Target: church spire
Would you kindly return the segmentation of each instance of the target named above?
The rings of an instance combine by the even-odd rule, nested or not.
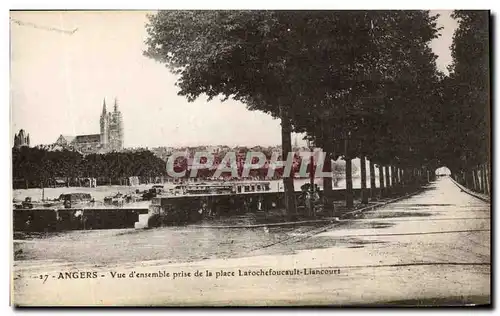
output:
[[[106,115],[107,111],[106,106],[105,97],[103,100],[103,107],[102,114],[105,115]]]
[[[118,112],[118,104],[117,99],[115,96],[114,105],[114,111],[115,113]]]

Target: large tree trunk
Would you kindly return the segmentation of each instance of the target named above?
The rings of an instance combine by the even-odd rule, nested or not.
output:
[[[402,186],[401,170],[400,167],[395,167],[396,177],[396,182],[398,187],[398,191],[399,189],[401,192]]]
[[[390,183],[390,179],[389,166],[385,166],[385,176],[386,192],[388,197],[391,193],[392,184]]]
[[[400,187],[399,176],[399,168],[395,166],[394,165],[394,170],[393,168],[394,174],[394,186],[398,188]]]
[[[352,160],[349,158],[345,158],[346,164],[346,169],[345,167],[346,175],[346,191],[345,195],[346,203],[346,208],[348,208],[349,209],[353,207],[353,194],[352,173]]]
[[[366,180],[367,180],[366,173],[366,160],[364,155],[361,155],[360,161],[361,165],[361,171],[360,169],[361,175],[361,199],[363,204],[368,204],[368,196]]]
[[[369,167],[370,171],[370,194],[371,200],[377,199],[376,198],[376,193],[375,195],[376,190],[376,186],[375,171],[375,167],[373,162],[371,160],[370,163]]]
[[[310,160],[310,175],[309,173],[310,179],[310,193],[311,193],[309,209],[309,216],[315,217],[314,202],[314,191],[315,193],[314,182],[315,176],[314,159],[313,155],[311,155]]]
[[[470,189],[474,188],[472,187],[474,186],[472,176],[471,178],[472,173],[468,170],[467,169],[465,174],[466,178],[466,185],[467,183],[466,187]]]
[[[402,188],[406,187],[405,186],[404,170],[404,168],[398,168],[399,183]]]
[[[485,163],[485,169],[484,167],[485,173],[485,179],[486,177],[485,185],[487,186],[485,186],[487,194],[491,196],[491,192],[490,183],[491,179],[490,179],[489,164],[487,166]]]
[[[482,175],[481,167],[479,166],[478,165],[476,173],[478,178],[478,191],[477,191],[478,193],[482,192],[483,188]]]
[[[325,155],[324,166],[323,171],[328,173],[330,175],[323,178],[323,201],[324,209],[332,215],[334,211],[333,200],[332,195],[333,197],[333,189],[331,173],[332,169],[331,157],[331,153],[333,149],[332,146],[325,145],[323,149],[325,150]]]
[[[379,180],[380,196],[382,199],[385,195],[384,182],[384,172],[383,167],[382,165],[378,165],[379,173]]]
[[[398,185],[397,178],[397,170],[396,172],[397,168],[395,166],[391,166],[391,172],[392,182],[392,186],[395,190]]]
[[[485,169],[486,169],[484,165],[482,165],[480,166],[481,174],[481,182],[482,188],[481,193],[486,194],[487,194],[486,185]]]
[[[471,172],[472,176],[472,181],[473,185],[472,189],[473,191],[477,191],[478,186],[477,181],[477,177],[475,168],[472,168]]]
[[[285,195],[285,205],[288,216],[295,216],[296,214],[295,192],[293,178],[289,175],[285,175],[283,178],[284,191]],[[282,158],[284,162],[287,158],[289,152],[292,152],[291,127],[289,119],[284,113],[281,113],[281,121],[282,151]]]

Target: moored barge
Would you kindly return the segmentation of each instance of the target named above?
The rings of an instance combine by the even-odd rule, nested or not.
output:
[[[135,225],[136,228],[149,228],[163,226],[184,224],[196,222],[206,218],[216,217],[221,215],[242,214],[251,211],[263,211],[267,209],[275,208],[279,206],[281,200],[280,193],[271,191],[270,182],[264,181],[244,181],[242,182],[229,182],[188,184],[183,186],[177,187],[175,192],[168,194],[158,196],[153,198],[147,214],[143,214],[139,216],[139,220]]]

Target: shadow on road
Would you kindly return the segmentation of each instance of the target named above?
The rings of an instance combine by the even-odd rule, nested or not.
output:
[[[362,214],[359,218],[367,219],[386,218],[390,218],[411,217],[425,217],[435,215],[435,213],[423,212],[394,212],[387,211],[383,212],[379,212],[381,213],[373,212],[369,212]]]

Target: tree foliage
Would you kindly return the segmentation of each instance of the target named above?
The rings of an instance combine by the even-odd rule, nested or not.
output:
[[[454,34],[453,43],[451,47],[453,62],[449,68],[450,76],[445,80],[444,97],[448,106],[445,111],[444,123],[447,131],[442,151],[443,157],[447,164],[451,165],[459,170],[466,170],[477,165],[489,161],[490,149],[490,90],[489,41],[489,15],[487,11],[454,11],[452,16],[459,24]]]
[[[165,162],[149,151],[129,152],[115,152],[104,154],[91,154],[84,156],[77,152],[68,150],[58,151],[49,151],[37,148],[22,147],[12,149],[13,163],[13,178],[16,180],[24,180],[16,186],[27,187],[36,187],[52,185],[55,179],[72,179],[91,177],[99,179],[102,184],[119,183],[119,179],[123,179],[132,176],[136,176],[144,178],[166,175]]]
[[[485,62],[487,47],[486,15],[475,12],[455,12],[454,17],[462,20],[456,33],[453,46],[454,74],[448,79],[436,68],[436,56],[430,48],[430,42],[439,36],[438,17],[425,10],[410,11],[161,11],[149,17],[146,56],[153,58],[168,66],[178,77],[179,94],[191,100],[203,95],[211,99],[217,96],[243,101],[250,110],[260,110],[282,119],[283,130],[289,126],[296,132],[304,132],[335,159],[340,155],[349,160],[357,156],[364,156],[380,165],[395,165],[402,168],[433,168],[444,161],[454,164],[453,156],[459,151],[464,160],[471,160],[471,152],[483,150],[486,127],[477,132],[462,127],[464,121],[484,127],[484,112],[472,107],[485,102],[487,85],[483,80],[488,68]],[[470,86],[475,77],[482,75],[482,80],[473,88],[457,91],[457,87]],[[450,100],[457,95],[465,96],[455,107]],[[452,136],[447,136],[449,125],[454,132]],[[448,140],[452,146],[442,146]],[[459,137],[467,138],[461,144]],[[283,149],[290,147],[284,141]]]
[[[356,141],[352,155],[368,154],[375,160],[385,163],[393,162],[396,157],[407,160],[418,151],[425,148],[424,144],[433,123],[431,118],[437,107],[436,100],[432,99],[439,79],[434,56],[428,44],[439,35],[435,17],[427,11],[169,11],[162,11],[150,17],[146,55],[166,64],[179,78],[180,94],[191,100],[203,94],[210,99],[219,95],[242,101],[251,109],[260,110],[281,118],[281,111],[285,111],[296,131],[311,134],[320,146],[346,138],[349,132]]]

